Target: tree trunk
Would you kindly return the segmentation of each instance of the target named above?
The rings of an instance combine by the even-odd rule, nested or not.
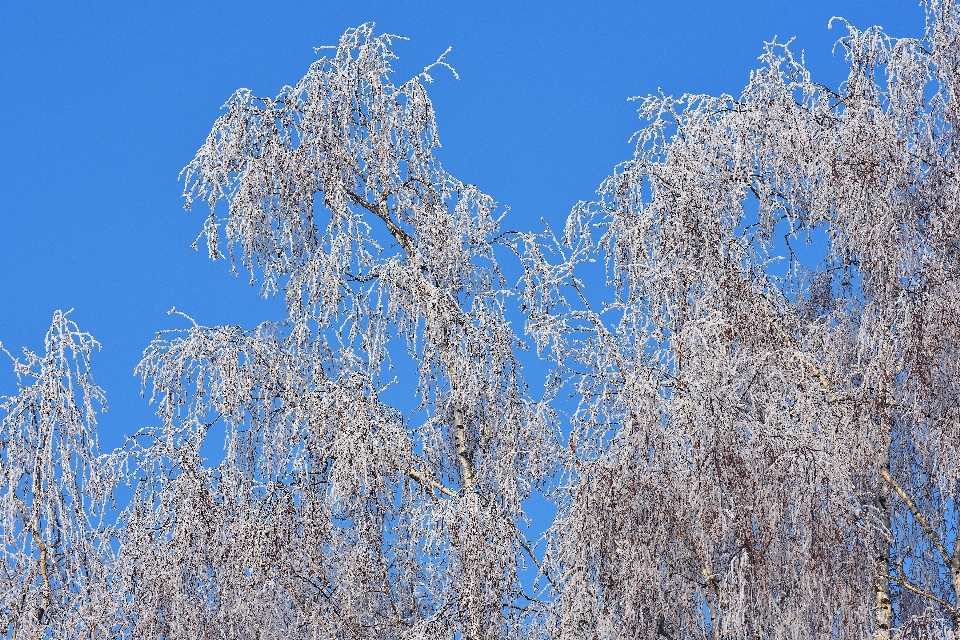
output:
[[[874,636],[875,640],[890,640],[892,634],[893,612],[890,589],[890,541],[891,519],[889,486],[878,480],[875,489],[874,501],[880,518],[881,530],[877,532],[874,545],[875,579],[875,621]],[[882,424],[886,427],[885,440],[882,450],[881,458],[878,462],[878,471],[890,472],[889,442],[892,435],[892,418],[888,414]]]
[[[875,627],[874,636],[875,640],[890,640],[893,614],[890,590],[889,567],[890,544],[886,534],[890,526],[890,516],[884,487],[878,487],[878,494],[876,498],[877,506],[881,513],[881,520],[884,531],[878,535],[875,545]]]

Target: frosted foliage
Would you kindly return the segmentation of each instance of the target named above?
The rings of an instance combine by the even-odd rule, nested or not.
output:
[[[131,597],[124,605],[125,623],[132,637],[258,637],[479,638],[517,636],[526,628],[535,594],[523,592],[517,573],[530,559],[522,502],[555,466],[557,433],[548,412],[529,399],[514,354],[518,341],[504,315],[505,287],[493,252],[499,232],[492,199],[446,173],[432,153],[438,144],[433,111],[422,83],[430,70],[398,87],[391,83],[391,36],[374,36],[371,24],[346,32],[334,54],[313,64],[305,77],[272,100],[237,91],[185,174],[187,206],[202,200],[212,211],[204,232],[213,258],[225,252],[264,281],[265,292],[285,290],[289,318],[254,329],[195,327],[161,335],[146,350],[138,372],[163,424],[136,434],[129,449],[136,472],[135,499],[123,513],[118,581]],[[400,371],[417,371],[404,405],[392,406],[382,398]],[[210,433],[225,433],[225,458],[215,466],[204,458]],[[222,220],[216,214],[221,201],[228,208]]]
[[[577,400],[559,514],[551,530],[546,565],[560,582],[555,635],[572,638],[861,638],[951,637],[957,632],[960,549],[957,539],[958,423],[958,199],[957,166],[958,8],[947,2],[929,5],[925,40],[893,39],[876,28],[850,31],[838,44],[850,65],[850,77],[836,93],[815,82],[786,44],[769,43],[742,96],[652,96],[640,101],[640,116],[649,123],[636,136],[636,153],[602,184],[598,201],[576,206],[562,235],[527,236],[525,301],[531,312],[526,326]],[[830,249],[821,264],[805,264],[798,247],[810,237],[825,237]],[[607,291],[583,285],[594,258],[605,264]]]
[[[836,91],[816,83],[787,43],[769,42],[742,95],[641,98],[634,155],[601,184],[596,200],[575,206],[562,232],[503,232],[493,199],[446,173],[434,155],[439,143],[425,84],[446,65],[443,57],[400,86],[392,83],[393,35],[375,35],[371,24],[352,29],[296,83],[269,99],[238,90],[184,174],[186,204],[210,211],[198,242],[286,302],[286,318],[251,329],[203,326],[177,310],[186,329],[160,332],[135,371],[158,417],[110,455],[98,454],[95,416],[105,400],[89,374],[94,340],[58,312],[42,353],[14,360],[20,391],[0,401],[0,534],[3,540],[0,604],[4,638],[323,639],[419,640],[546,639],[952,639],[960,635],[960,466],[960,145],[960,8],[948,1],[928,3],[924,38],[899,39],[834,20],[851,74]],[[529,392],[520,365],[538,356],[550,364],[544,394]],[[554,501],[558,515],[548,524],[527,513],[532,496]],[[520,260],[520,282],[511,287],[498,267],[500,259]],[[117,482],[133,497],[108,514]],[[529,352],[510,320],[522,319]]]
[[[43,355],[24,350],[24,360],[13,360],[20,386],[17,396],[0,398],[0,555],[0,624],[6,638],[95,638],[110,630],[112,609],[106,586],[106,572],[112,555],[98,517],[108,496],[109,483],[102,473],[107,466],[99,455],[95,430],[95,414],[105,399],[90,375],[89,357],[98,344],[59,311],[46,337]]]

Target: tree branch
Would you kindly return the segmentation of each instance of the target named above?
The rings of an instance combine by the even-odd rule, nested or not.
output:
[[[473,492],[474,488],[473,459],[467,448],[466,441],[465,427],[462,410],[457,406],[454,410],[454,423],[457,452],[460,462],[461,472],[463,484],[462,490],[465,489],[469,492]]]
[[[427,478],[419,472],[413,469],[407,471],[407,475],[423,486],[430,488],[431,494],[435,496],[432,489],[436,489],[451,498],[455,498],[459,497],[458,494],[444,485],[436,481]]]
[[[957,611],[949,602],[927,591],[920,589],[909,582],[899,577],[888,574],[881,574],[879,576],[892,580],[900,585],[904,588],[912,592],[937,602],[946,608],[952,617],[956,615]]]
[[[50,600],[52,593],[47,565],[48,550],[41,537],[39,529],[39,523],[36,515],[28,519],[27,517],[25,505],[15,494],[13,498],[16,503],[21,515],[24,525],[29,527],[35,542],[40,551],[40,556],[39,563],[45,590],[43,604],[40,608],[37,614],[37,623],[41,622],[45,611],[49,608]]]
[[[691,539],[683,528],[679,527],[680,533],[683,538],[692,549],[699,560],[701,564],[701,569],[705,581],[712,589],[718,603],[720,599],[720,587],[715,573],[711,571],[707,557],[707,553],[705,548],[703,549]],[[717,622],[714,607],[708,599],[706,603],[711,622],[711,627],[716,634]]]
[[[391,234],[397,241],[410,259],[414,253],[414,246],[412,238],[391,219],[385,196],[380,198],[377,206],[373,205],[357,194],[347,189],[348,196],[357,204],[363,207],[375,215],[383,220]]]
[[[786,341],[794,351],[797,357],[814,375],[828,394],[831,402],[839,411],[839,402],[827,378],[820,370],[802,351],[795,338],[785,331],[771,314],[765,306],[761,308],[771,325]]]
[[[450,498],[459,498],[461,495],[442,484],[426,477],[415,469],[407,471],[408,476],[423,486],[428,487],[433,498],[436,499],[436,494],[433,492],[434,488]],[[509,522],[518,535],[518,542],[521,547],[528,555],[538,570],[539,573],[544,576],[548,583],[557,590],[558,586],[548,573],[544,569],[531,548],[524,538],[523,534],[512,521]]]
[[[929,536],[938,552],[942,558],[947,567],[952,569],[951,564],[951,557],[935,532],[924,517],[922,513],[911,498],[892,477],[887,469],[880,469],[880,475],[884,480],[904,502],[925,533]]]

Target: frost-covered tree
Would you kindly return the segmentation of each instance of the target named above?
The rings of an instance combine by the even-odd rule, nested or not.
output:
[[[653,96],[641,101],[640,114],[649,123],[636,136],[636,154],[602,184],[599,201],[575,207],[560,238],[527,236],[525,299],[532,311],[527,326],[578,398],[566,462],[569,476],[550,535],[547,566],[560,584],[554,606],[559,637],[848,638],[939,637],[960,631],[960,545],[958,541],[958,314],[958,95],[960,14],[954,2],[930,3],[925,39],[894,39],[875,28],[850,31],[839,43],[851,67],[848,79],[835,91],[815,82],[785,44],[770,43],[742,96]],[[607,289],[599,291],[588,274],[594,258],[604,261]],[[827,257],[811,261],[805,242],[821,244]]]
[[[68,638],[100,638],[111,631],[113,609],[107,586],[112,557],[107,531],[100,517],[110,496],[106,472],[110,467],[99,453],[96,434],[96,412],[103,406],[104,396],[90,374],[90,354],[98,345],[89,334],[82,333],[65,314],[58,312],[46,337],[43,355],[24,350],[24,361],[12,360],[20,384],[17,396],[0,398],[0,521],[0,620],[4,638],[20,639],[45,637]]]
[[[157,334],[137,370],[160,419],[108,457],[96,452],[95,409],[104,399],[88,373],[93,340],[57,313],[43,355],[16,364],[22,388],[2,405],[0,523],[4,554],[0,606],[6,637],[491,639],[495,638],[953,638],[960,634],[960,465],[960,232],[957,137],[960,61],[960,8],[944,0],[928,3],[925,37],[904,40],[849,25],[839,43],[851,70],[835,90],[815,82],[787,44],[771,42],[741,96],[652,96],[642,100],[634,156],[602,183],[596,201],[577,204],[561,234],[503,232],[493,199],[445,172],[436,158],[437,131],[425,85],[444,57],[402,85],[393,83],[391,37],[363,24],[274,99],[237,91],[184,174],[186,202],[209,210],[203,231],[211,258],[225,258],[286,300],[286,318],[251,329],[198,326]],[[559,513],[540,539],[523,506],[537,492],[554,499]],[[544,395],[529,392],[520,365],[538,355],[553,364]],[[100,517],[118,480],[130,484],[133,497],[108,524]],[[497,264],[506,259],[520,262],[521,282],[507,282]]]
[[[204,230],[211,257],[226,255],[263,280],[264,293],[283,290],[289,316],[250,331],[202,326],[161,335],[147,350],[138,370],[163,424],[134,436],[135,497],[122,515],[119,577],[128,598],[121,611],[133,637],[427,637],[456,635],[472,639],[520,636],[530,613],[543,605],[519,583],[518,571],[533,558],[522,503],[553,468],[558,432],[547,409],[529,399],[517,359],[518,340],[503,309],[509,290],[498,269],[495,247],[504,242],[491,198],[445,172],[433,153],[438,144],[433,110],[423,85],[433,66],[398,87],[391,79],[391,39],[366,25],[347,31],[332,55],[315,62],[302,80],[273,98],[257,98],[244,89],[236,93],[185,173],[187,206],[204,202],[211,212]],[[225,432],[225,459],[207,466],[200,452],[210,432]],[[385,394],[403,377],[403,396],[394,407]]]

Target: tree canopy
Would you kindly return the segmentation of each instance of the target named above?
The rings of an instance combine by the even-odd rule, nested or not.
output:
[[[654,95],[640,100],[634,157],[614,168],[591,202],[577,203],[562,230],[512,230],[491,196],[449,174],[437,160],[438,132],[426,85],[448,66],[443,55],[412,80],[394,83],[392,37],[367,24],[349,30],[299,81],[269,98],[238,90],[182,175],[186,206],[207,209],[202,233],[211,259],[224,259],[286,303],[286,317],[251,329],[193,324],[188,330],[160,332],[136,369],[160,423],[129,435],[125,447],[103,454],[97,445],[96,414],[105,397],[90,373],[96,341],[57,311],[41,353],[13,358],[20,389],[3,400],[0,428],[0,618],[7,638],[667,638],[950,638],[960,631],[960,465],[960,235],[957,126],[960,77],[960,6],[931,0],[923,39],[901,39],[838,21],[850,76],[834,89],[816,82],[786,42],[767,42],[759,67],[740,96]],[[553,502],[557,517],[538,531],[527,509],[532,496]],[[203,447],[220,437],[224,456],[212,461]],[[546,381],[530,379],[538,360],[550,364]],[[125,484],[133,497],[116,505],[115,490]]]

